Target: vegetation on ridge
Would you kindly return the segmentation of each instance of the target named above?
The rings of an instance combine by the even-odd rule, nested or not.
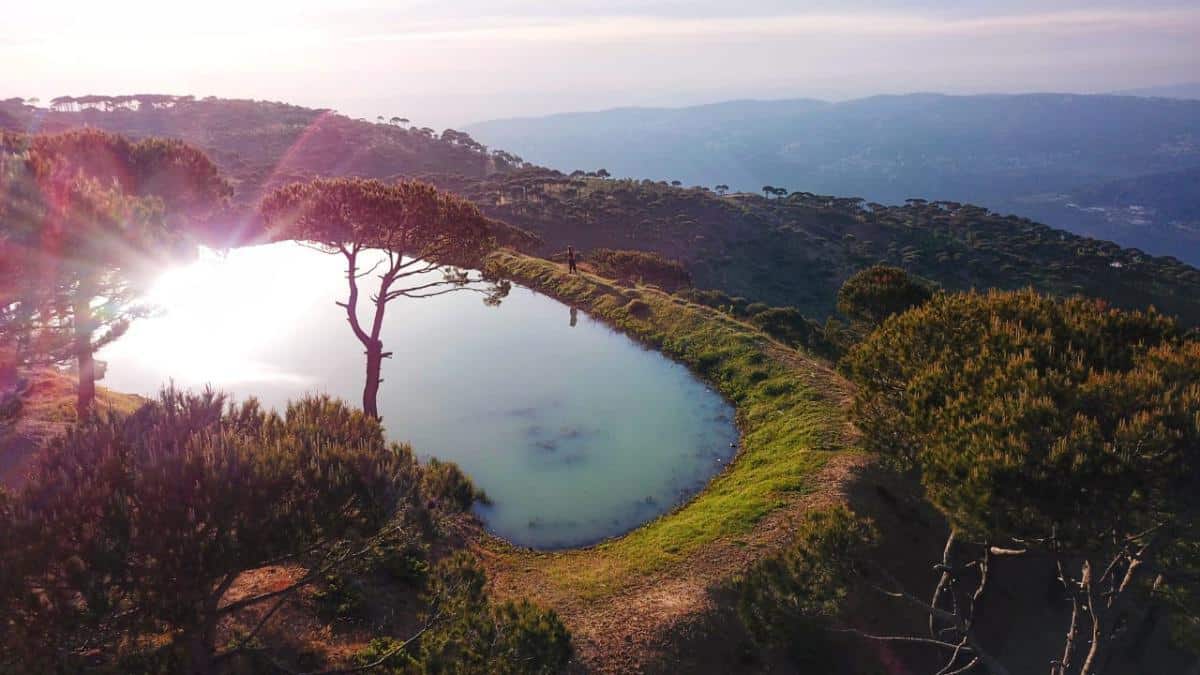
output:
[[[607,180],[608,171],[566,173],[532,166],[509,154],[485,148],[461,132],[435,134],[433,130],[397,123],[370,123],[334,113],[271,102],[180,97],[107,103],[101,98],[83,103],[66,101],[56,110],[40,112],[20,102],[0,102],[14,129],[32,129],[35,112],[44,132],[86,125],[135,136],[172,136],[204,148],[234,185],[233,210],[225,215],[229,230],[223,236],[243,240],[262,234],[252,214],[262,196],[278,185],[315,176],[407,177],[425,179],[475,202],[485,213],[542,236],[545,255],[563,250],[569,243],[584,251],[595,248],[642,249],[682,262],[696,285],[776,306],[797,308],[803,315],[820,320],[834,313],[837,287],[855,271],[876,263],[893,264],[951,290],[1034,287],[1056,295],[1084,294],[1107,299],[1117,306],[1136,309],[1153,305],[1191,325],[1200,324],[1200,271],[1169,257],[1158,257],[1013,216],[1003,216],[970,204],[916,199],[898,207],[868,203],[861,199],[796,192],[774,199],[647,180]]]
[[[1197,541],[1200,485],[1200,343],[1183,338],[1174,321],[1156,313],[1122,312],[1084,298],[1057,300],[1028,291],[940,294],[921,306],[888,319],[845,357],[842,367],[856,384],[853,412],[867,448],[916,473],[926,498],[944,515],[950,527],[943,553],[934,561],[933,592],[911,592],[889,572],[886,551],[872,549],[875,536],[862,520],[840,516],[837,532],[823,532],[817,515],[788,552],[757,567],[745,587],[742,610],[757,634],[779,639],[767,626],[772,616],[797,626],[838,624],[847,594],[879,592],[927,615],[929,625],[913,625],[902,635],[880,636],[844,627],[866,639],[904,641],[940,653],[944,672],[979,669],[997,675],[1009,672],[1015,659],[987,629],[987,619],[1037,621],[1042,634],[1063,636],[1018,663],[1049,663],[1052,675],[1090,675],[1146,667],[1141,658],[1164,610],[1171,612],[1173,624],[1192,630],[1199,618],[1183,597],[1194,597],[1197,587],[1190,555]],[[985,616],[995,593],[1042,599],[1048,618]],[[1056,579],[1050,592],[1042,581]]]
[[[806,316],[820,320],[834,314],[836,293],[843,282],[860,269],[880,263],[898,267],[950,290],[1034,287],[1043,292],[1062,296],[1080,294],[1106,299],[1120,308],[1143,309],[1152,305],[1169,314],[1177,314],[1185,325],[1200,325],[1200,271],[1171,257],[1158,257],[1104,241],[1086,238],[1015,216],[1002,216],[974,205],[913,199],[898,207],[867,203],[860,199],[798,192],[777,199],[742,193],[723,196],[700,187],[682,188],[648,180],[607,180],[568,175],[547,169],[525,168],[479,178],[431,175],[426,179],[475,201],[486,214],[533,232],[543,239],[542,253],[555,253],[572,244],[586,255],[591,248],[639,248],[681,262],[696,286],[773,305],[794,307]]]

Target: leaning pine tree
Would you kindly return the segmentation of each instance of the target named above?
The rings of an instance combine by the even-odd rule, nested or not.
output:
[[[362,403],[367,414],[378,419],[378,394],[383,360],[393,355],[383,349],[382,332],[387,303],[400,298],[426,298],[462,290],[483,293],[488,304],[496,304],[508,293],[509,283],[489,280],[471,271],[496,244],[496,234],[504,226],[483,216],[473,204],[423,183],[406,181],[392,184],[362,179],[321,179],[284,186],[266,197],[259,208],[274,238],[313,242],[326,252],[345,257],[348,288],[347,301],[341,302],[354,335],[365,347],[366,369]],[[374,311],[366,324],[359,318],[360,278],[376,273],[380,283],[369,299]]]

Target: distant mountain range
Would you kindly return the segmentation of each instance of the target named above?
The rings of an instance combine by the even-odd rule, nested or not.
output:
[[[1196,100],[1200,99],[1200,82],[1192,82],[1164,86],[1133,89],[1111,92],[1115,95],[1188,99]]]
[[[532,162],[564,170],[605,168],[615,176],[677,180],[686,185],[727,185],[735,190],[760,191],[764,185],[831,195],[852,195],[888,205],[916,197],[971,202],[997,210],[1031,217],[1055,226],[1200,264],[1200,212],[1177,208],[1187,181],[1167,181],[1171,189],[1104,192],[1124,180],[1185,175],[1200,167],[1200,100],[1183,100],[1183,95],[1200,84],[1169,88],[1178,98],[1148,98],[1143,96],[1051,94],[955,96],[932,94],[881,96],[836,103],[814,100],[736,101],[677,109],[634,108],[482,122],[465,128],[479,141],[517,153]],[[1113,201],[1120,195],[1143,201]],[[1165,90],[1145,90],[1165,97]]]

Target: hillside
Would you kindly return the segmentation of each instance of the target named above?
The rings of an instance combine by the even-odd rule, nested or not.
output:
[[[615,176],[680,180],[684,185],[725,185],[753,192],[768,184],[801,191],[853,196],[892,205],[913,197],[968,202],[1033,218],[1079,233],[1096,233],[1097,219],[1088,212],[1044,206],[1046,200],[1031,197],[1059,194],[1106,181],[1191,168],[1200,162],[1200,101],[1114,96],[1053,94],[961,96],[916,94],[901,96],[881,96],[836,103],[807,100],[743,101],[676,109],[627,109],[483,122],[466,127],[483,142],[508,148],[539,164],[566,171],[604,167]],[[1200,263],[1200,247],[1186,248],[1187,239],[1144,237],[1139,225],[1128,223],[1104,231],[1119,243]]]
[[[1125,90],[1113,93],[1117,95],[1171,98],[1200,100],[1200,82],[1187,82],[1178,84]]]
[[[901,205],[769,188],[762,195],[535,167],[451,129],[441,134],[266,103],[91,97],[84,111],[76,98],[49,112],[12,103],[6,120],[132,124],[126,114],[148,115],[144,130],[199,137],[238,181],[229,223],[254,228],[253,206],[264,189],[287,179],[318,174],[420,177],[463,196],[523,234],[522,250],[492,248],[491,229],[464,199],[419,186],[324,180],[279,191],[262,209],[275,234],[351,246],[347,310],[368,362],[363,412],[323,395],[291,404],[280,418],[256,401],[228,408],[220,394],[164,391],[158,403],[106,391],[93,409],[138,412],[87,422],[46,446],[72,420],[70,372],[34,373],[25,406],[6,406],[12,434],[0,437],[0,481],[28,480],[16,498],[0,490],[4,590],[0,670],[150,672],[506,672],[949,672],[961,661],[998,673],[1036,672],[1059,653],[1073,654],[1081,601],[1091,616],[1091,645],[1111,644],[1109,672],[1182,672],[1194,659],[1176,633],[1198,627],[1191,581],[1200,429],[1200,345],[1166,317],[1110,312],[1088,299],[1061,301],[1035,293],[937,294],[897,269],[862,269],[884,260],[950,289],[1032,286],[1059,294],[1083,293],[1135,308],[1152,304],[1200,326],[1200,269],[959,202],[912,199]],[[574,335],[579,311],[687,368],[732,408],[738,436],[718,437],[731,453],[715,456],[690,441],[713,436],[691,422],[684,452],[708,466],[702,489],[586,548],[531,550],[486,531],[471,506],[490,501],[458,467],[386,442],[375,402],[383,357],[382,316],[393,275],[425,257],[431,268],[450,259],[504,280],[557,300],[554,322]],[[135,240],[111,260],[99,254],[139,222],[133,209],[62,218],[61,195],[122,199],[123,182],[165,183],[173,168],[152,160],[183,157],[217,175],[199,151],[140,154],[119,143],[82,145],[84,159],[110,170],[96,179],[35,144],[12,138],[6,158],[19,201],[0,225],[17,235],[9,306],[19,351],[6,370],[21,392],[25,353],[52,361],[76,359],[80,420],[93,379],[90,324],[119,299],[90,285],[98,265],[112,277],[173,244]],[[498,453],[526,447],[549,461],[522,465],[495,454],[500,475],[526,476],[567,460],[518,407],[518,440],[492,433],[493,413],[470,411],[460,393],[439,401],[406,375],[407,388],[452,414],[438,426],[478,421]],[[223,290],[198,279],[187,288],[224,301],[184,331],[220,346],[218,319],[239,344],[246,336],[239,306],[258,316],[262,297],[291,293],[329,306],[313,288],[264,289],[248,279]],[[617,387],[651,390],[626,367],[557,334],[551,338],[596,369],[566,378],[572,392],[611,376]],[[157,339],[171,365],[190,358],[210,372],[251,370],[230,351],[209,362],[184,339]],[[617,484],[586,462],[579,474],[544,473],[570,499]],[[650,436],[629,454],[641,471],[664,440],[666,396],[654,396]],[[372,335],[357,324],[358,277],[381,276]],[[509,319],[522,336],[497,350],[473,342],[477,355],[528,347],[539,326],[518,314]],[[289,338],[263,344],[290,354],[292,337],[328,353],[318,333],[287,319]],[[646,425],[630,414],[604,419],[587,400],[576,407],[602,431]],[[361,247],[399,240],[382,272],[355,257]],[[396,343],[420,370],[446,357],[403,338]],[[292,281],[308,267],[272,259],[251,268]],[[532,388],[518,376],[474,388],[511,404],[505,387]],[[1096,602],[1091,578],[1107,561],[1110,590],[1114,604]],[[436,234],[423,255],[411,232],[431,225],[460,231]],[[556,371],[545,349],[534,349],[533,378]],[[555,392],[547,424],[560,425],[569,395]],[[826,358],[842,337],[858,341],[836,365]],[[846,323],[817,324],[803,317],[831,316],[838,295]],[[1113,185],[1121,199],[1153,196],[1152,190]],[[65,356],[44,335],[68,327]],[[409,290],[471,283],[465,273]],[[583,254],[579,267],[560,264],[567,244]],[[324,377],[288,379],[289,386],[323,386]],[[61,292],[34,306],[49,279]],[[100,219],[112,227],[63,236]],[[169,197],[147,191],[145,213]],[[545,508],[540,483],[521,487]],[[607,512],[589,506],[579,519],[607,519]],[[729,407],[702,416],[728,425]],[[567,422],[562,438],[590,435]],[[156,350],[133,349],[135,365]],[[499,507],[512,502],[486,484]],[[906,447],[922,464],[902,465]]]
[[[836,290],[852,272],[879,261],[897,265],[953,289],[1034,287],[1060,294],[1080,293],[1106,298],[1121,306],[1153,306],[1179,315],[1189,324],[1200,323],[1200,270],[1172,258],[1155,257],[1105,241],[1084,238],[1022,218],[997,215],[979,207],[949,202],[912,201],[902,206],[871,205],[855,199],[796,193],[781,199],[743,193],[723,196],[703,189],[683,189],[656,182],[574,177],[543,169],[525,169],[480,180],[433,176],[432,180],[477,202],[487,213],[542,236],[545,252],[559,251],[571,244],[581,248],[608,247],[649,249],[683,262],[699,288],[713,288],[776,305],[793,305],[809,316],[824,317],[833,313]]]
[[[135,103],[126,97],[93,97],[99,101],[60,103],[52,110],[12,101],[0,102],[0,124],[51,130],[86,124],[137,136],[162,135],[184,138],[207,150],[235,183],[234,211],[226,216],[232,227],[248,222],[250,210],[268,187],[305,175],[418,176],[471,198],[489,214],[544,237],[543,252],[561,251],[570,243],[584,250],[598,247],[653,250],[684,262],[699,288],[713,288],[775,305],[794,305],[812,317],[832,314],[836,289],[853,271],[878,261],[892,262],[950,288],[1035,286],[1056,293],[1080,292],[1107,298],[1123,306],[1153,305],[1181,316],[1190,324],[1200,323],[1200,271],[1179,261],[1080,237],[1024,219],[998,216],[981,208],[949,202],[884,205],[804,193],[771,200],[752,194],[725,195],[650,181],[608,180],[529,166],[507,152],[492,150],[457,131],[442,132],[355,120],[331,112],[269,102],[141,96]],[[751,118],[757,125],[829,106],[818,101],[775,103]],[[741,103],[715,107],[715,115],[740,115]],[[613,144],[636,156],[636,143]],[[913,99],[895,99],[900,108],[915,106]]]
[[[505,166],[507,155],[494,155],[453,133],[436,133],[433,129],[359,121],[331,111],[265,101],[139,95],[135,96],[59,98],[51,108],[24,105],[18,98],[0,102],[0,129],[51,132],[88,125],[131,137],[161,136],[179,138],[205,150],[235,185],[235,206],[244,211],[255,206],[266,188],[305,175],[350,175],[385,177],[403,173],[442,171],[481,176]]]
[[[1172,223],[1179,229],[1190,232],[1200,238],[1200,165],[1189,169],[1142,176],[1086,187],[1074,192],[1071,197],[1083,207],[1126,208],[1137,206]]]

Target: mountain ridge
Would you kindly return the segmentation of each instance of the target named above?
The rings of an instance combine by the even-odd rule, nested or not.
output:
[[[804,191],[771,199],[751,194],[723,195],[706,188],[687,188],[653,180],[613,180],[532,166],[508,152],[489,149],[465,134],[450,129],[443,133],[351,119],[334,113],[263,101],[187,99],[144,109],[52,111],[0,101],[0,121],[8,115],[19,131],[40,127],[44,132],[89,125],[134,136],[161,135],[182,138],[208,151],[234,182],[234,210],[226,215],[239,237],[254,237],[253,212],[260,194],[278,184],[324,175],[423,179],[471,199],[487,214],[541,236],[540,254],[549,255],[573,245],[586,254],[592,248],[649,250],[682,261],[698,286],[779,306],[793,306],[815,319],[832,315],[837,287],[854,271],[878,262],[893,263],[952,289],[1031,286],[1058,294],[1080,293],[1106,298],[1123,307],[1157,306],[1193,325],[1200,324],[1200,271],[1172,257],[1160,257],[964,203],[919,199],[900,207]]]
[[[998,211],[1025,215],[1081,234],[1106,236],[1127,245],[1200,262],[1200,250],[1187,237],[1173,238],[1169,221],[1153,221],[1149,233],[1141,222],[1117,222],[1043,198],[1048,194],[1068,195],[1074,191],[1115,181],[1187,169],[1200,164],[1200,101],[1057,93],[962,95],[920,93],[876,96],[833,103],[801,99],[777,101],[733,101],[703,106],[589,112],[478,123],[465,128],[482,142],[513,149],[535,163],[562,170],[606,168],[612,175],[681,181],[685,185],[725,186],[757,192],[764,184],[823,194],[854,195],[885,204],[897,204],[910,197],[971,202]]]

